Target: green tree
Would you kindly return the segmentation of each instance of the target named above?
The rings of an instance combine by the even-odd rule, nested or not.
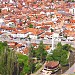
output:
[[[63,45],[62,49],[63,47],[63,51],[64,50],[70,51],[72,49],[71,45],[67,44]]]
[[[71,1],[74,2],[74,0]]]
[[[61,42],[58,42],[57,46],[55,47],[58,48],[62,48],[62,46]]]
[[[33,28],[33,25],[31,24],[30,23],[29,28]]]
[[[54,60],[51,54],[48,54],[46,58],[47,61],[53,61]]]
[[[18,58],[19,67],[20,73],[20,75],[24,75],[29,73],[30,70],[28,62],[28,56],[21,54],[17,54]]]
[[[68,64],[68,52],[66,50],[62,50],[61,54],[61,58],[60,61],[61,65],[65,65]]]
[[[33,60],[34,54],[34,47],[31,45],[29,49],[29,60],[27,61],[29,61],[28,65],[29,63],[30,73],[33,73],[35,70],[35,64]]]
[[[55,32],[54,31],[51,27],[50,31],[51,29],[51,32]]]
[[[69,48],[67,48],[63,45],[60,43],[58,43],[56,47],[52,52],[52,54],[48,55],[46,59],[48,61],[54,60],[55,61],[59,61],[61,65],[66,65],[68,62],[68,57],[69,51],[67,49]],[[64,47],[63,48],[63,46],[64,46]]]
[[[44,62],[46,58],[47,54],[47,50],[46,52],[45,47],[42,40],[39,45],[37,50],[36,51],[36,57],[42,61],[40,62]]]
[[[13,75],[14,71],[15,71],[15,75],[19,74],[18,73],[18,64],[15,66],[14,63],[17,63],[17,59],[16,55],[14,51],[9,49],[6,42],[2,42],[4,43],[0,42],[0,74],[3,75]],[[14,70],[14,66],[16,69],[16,71]]]

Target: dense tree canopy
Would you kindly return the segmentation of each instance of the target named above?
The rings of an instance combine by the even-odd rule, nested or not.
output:
[[[29,28],[33,28],[33,25],[31,24],[30,23]]]
[[[31,45],[29,48],[29,55],[28,56],[20,54],[21,53],[17,53],[13,50],[9,48],[6,42],[2,42],[4,43],[0,42],[0,74],[3,75],[23,75],[28,74],[28,75],[34,72],[38,67],[38,65],[36,68],[37,63],[34,63],[33,58],[36,57],[36,58],[41,60],[41,62],[45,61],[46,59],[47,53],[45,49],[45,47],[42,41],[41,41],[37,49],[33,49],[35,48]]]
[[[36,57],[42,61],[45,61],[46,58],[47,52],[45,49],[45,47],[42,41],[41,41],[36,51]]]
[[[28,63],[28,56],[20,54],[16,55],[18,56],[18,60],[19,66],[21,73],[21,75],[25,75],[27,73],[28,74],[30,70]],[[20,67],[21,67],[21,68],[20,69]]]
[[[17,58],[16,58],[16,55],[14,51],[9,49],[6,42],[3,42],[4,43],[0,42],[0,73],[1,75],[17,75],[18,74],[18,69],[17,69],[18,67],[17,67],[18,65],[17,64],[15,65],[15,63],[17,63]],[[14,67],[16,70],[14,70]],[[16,73],[14,74],[14,72]],[[16,71],[16,72],[15,71]]]
[[[34,53],[34,47],[31,45],[30,44],[29,51],[29,56],[28,54],[29,59],[27,60],[30,62],[28,62],[30,70],[30,73],[33,73],[35,70],[35,62],[34,64],[33,58],[35,54]]]
[[[59,61],[61,65],[66,65],[68,63],[68,59],[69,51],[71,48],[71,46],[67,44],[63,45],[60,43],[58,43],[56,47],[52,52],[52,54],[48,54],[47,57],[47,61],[56,60],[54,61]]]
[[[28,56],[20,54],[16,54],[14,50],[10,49],[7,45],[7,43],[5,42],[1,43],[3,42],[0,42],[0,74],[3,75],[24,75],[29,73],[30,69],[29,65],[28,64]]]

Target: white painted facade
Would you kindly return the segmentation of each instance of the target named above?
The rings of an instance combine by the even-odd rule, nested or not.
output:
[[[37,35],[34,35],[32,34],[28,36],[32,39],[37,39]]]
[[[70,9],[69,8],[69,13],[72,13],[70,14],[75,15],[75,8],[74,7]]]

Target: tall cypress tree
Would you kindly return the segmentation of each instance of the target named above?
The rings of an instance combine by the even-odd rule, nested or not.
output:
[[[16,64],[14,65],[14,63],[17,63],[16,59],[17,60],[15,52],[13,50],[11,50],[8,47],[6,43],[6,42],[2,43],[0,42],[0,73],[1,75],[18,75],[17,71],[18,72],[18,65]],[[16,68],[17,69],[16,71],[14,70]],[[15,72],[15,74],[13,74]],[[15,65],[16,65],[16,66]]]

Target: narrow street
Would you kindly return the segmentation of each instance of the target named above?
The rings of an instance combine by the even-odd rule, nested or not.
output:
[[[75,52],[73,52],[72,55],[74,57],[70,57],[70,67],[69,65],[70,68],[63,74],[74,74],[75,72]],[[74,63],[74,64],[73,65],[73,63]],[[71,67],[71,65],[72,65],[72,66]]]
[[[72,67],[68,69],[64,74],[74,74],[75,68],[75,63],[71,66]]]

